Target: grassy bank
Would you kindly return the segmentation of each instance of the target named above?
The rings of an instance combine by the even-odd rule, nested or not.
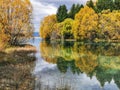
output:
[[[0,90],[33,90],[34,86],[34,78],[31,73],[33,71],[34,65],[34,61],[36,60],[35,56],[36,48],[30,45],[21,45],[23,46],[12,47],[8,48],[3,51],[0,52]]]
[[[9,64],[22,63],[23,62],[24,63],[26,61],[34,61],[35,60],[34,53],[36,52],[36,48],[30,45],[22,45],[24,46],[20,46],[12,47],[8,48],[3,51],[0,52],[0,65]]]

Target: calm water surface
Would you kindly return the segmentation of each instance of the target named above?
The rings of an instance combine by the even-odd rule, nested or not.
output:
[[[35,85],[35,90],[120,90],[120,44],[118,43],[92,43],[72,42],[63,42],[65,43],[57,42],[49,42],[41,41],[41,39],[40,38],[36,38],[34,42],[34,44],[38,50],[36,54],[37,59],[35,68],[34,69],[33,74],[34,74],[36,78]]]

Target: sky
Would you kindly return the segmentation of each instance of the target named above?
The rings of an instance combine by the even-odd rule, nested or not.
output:
[[[35,28],[35,32],[39,32],[40,23],[44,17],[48,15],[55,14],[57,11],[57,9],[60,5],[65,4],[67,6],[68,10],[70,9],[73,3],[76,3],[85,4],[87,0],[30,0],[33,7],[33,23]]]

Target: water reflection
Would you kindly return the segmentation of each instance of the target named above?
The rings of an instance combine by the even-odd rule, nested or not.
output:
[[[28,51],[24,49],[24,50],[20,48],[19,50],[17,49],[13,51],[9,52],[11,53],[0,52],[0,90],[33,90],[34,88],[34,82],[35,80],[32,74],[31,73],[33,70],[35,63],[34,65],[35,59],[36,59],[34,54],[35,52],[29,49],[29,51]]]
[[[72,42],[65,42],[61,44],[61,42],[46,42],[44,41],[40,43],[40,53],[42,58],[47,64],[46,63],[47,66],[52,65],[57,65],[50,68],[51,67],[43,68],[40,72],[37,77],[39,79],[37,85],[42,84],[40,85],[44,84],[46,86],[42,86],[41,85],[42,89],[39,90],[44,90],[43,88],[47,86],[47,90],[56,90],[56,88],[62,90],[103,90],[101,89],[108,90],[119,90],[120,88],[120,44],[118,43],[92,43]]]

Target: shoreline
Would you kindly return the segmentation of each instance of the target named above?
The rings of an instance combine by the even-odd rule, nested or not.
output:
[[[33,54],[35,54],[37,50],[36,50],[35,46],[34,46],[28,44],[21,46],[14,46],[4,49],[6,50],[0,51],[0,65],[12,64],[25,63],[23,62],[35,61],[35,55]]]
[[[26,46],[21,46],[11,47],[6,49],[2,52],[0,52],[0,79],[1,77],[0,82],[1,82],[0,86],[0,90],[22,90],[26,89],[33,90],[34,88],[35,82],[35,78],[32,74],[31,71],[34,69],[36,57],[35,58],[36,48],[34,46],[30,45],[24,45]]]
[[[104,42],[109,43],[120,43],[120,40],[104,40],[100,39],[91,41],[92,40],[82,40],[70,39],[65,39],[63,40],[59,39],[55,39],[47,40],[40,38],[44,41],[58,41],[65,42],[63,41],[67,42],[65,41],[70,42],[68,41],[73,42],[92,42],[97,43],[101,42],[106,43]]]

